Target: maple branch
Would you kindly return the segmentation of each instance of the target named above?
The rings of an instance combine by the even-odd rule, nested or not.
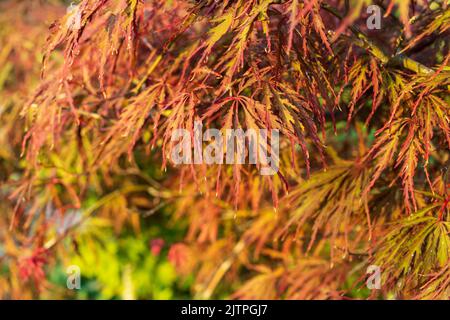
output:
[[[378,46],[371,41],[369,39],[365,33],[355,26],[352,25],[349,27],[351,31],[357,38],[355,42],[356,45],[367,50],[374,56],[380,60],[383,64],[402,67],[408,70],[415,72],[419,74],[429,74],[434,72],[433,70],[403,54],[398,54],[394,56],[390,57]],[[324,2],[322,5],[321,3],[321,8],[330,13],[341,20],[343,19],[342,15],[334,8]]]

